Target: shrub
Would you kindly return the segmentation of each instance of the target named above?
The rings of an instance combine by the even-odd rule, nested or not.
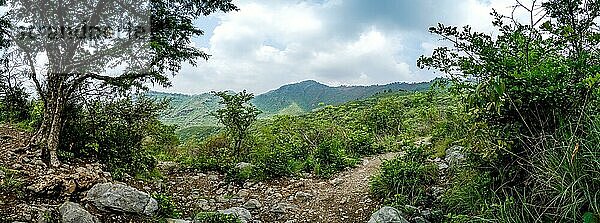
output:
[[[400,155],[394,159],[382,163],[381,168],[381,172],[373,177],[370,182],[371,188],[371,193],[377,197],[384,200],[384,203],[400,206],[407,204],[409,205],[418,206],[432,201],[430,186],[436,182],[437,176],[437,166],[426,161],[427,157],[426,152],[421,148],[413,147],[404,155]]]
[[[132,175],[152,170],[156,163],[153,152],[157,152],[174,143],[173,136],[173,128],[166,127],[157,120],[159,111],[166,105],[140,96],[135,99],[127,97],[110,101],[95,100],[85,104],[71,104],[68,108],[68,117],[65,117],[66,122],[61,134],[59,153],[63,161],[77,162],[82,159],[96,159],[105,165],[112,174],[114,178],[118,179],[125,173]],[[143,143],[147,137],[154,138],[145,142],[157,142],[153,145]]]
[[[155,193],[151,196],[157,201],[158,205],[158,209],[156,214],[158,217],[167,218],[177,218],[181,217],[181,212],[178,211],[176,206],[171,197],[164,194],[159,193]]]

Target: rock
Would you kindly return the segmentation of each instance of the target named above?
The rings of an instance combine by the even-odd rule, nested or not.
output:
[[[223,214],[230,215],[230,214],[235,216],[243,223],[252,222],[252,217],[250,211],[247,210],[247,209],[239,207],[235,207],[224,210],[220,210],[219,212]]]
[[[4,171],[0,170],[0,179],[6,178],[5,177],[6,173]]]
[[[174,219],[169,218],[165,219],[167,223],[192,223],[192,221],[185,220],[179,219]]]
[[[99,222],[97,218],[89,213],[88,211],[82,208],[80,204],[66,201],[68,202],[63,203],[59,208],[59,212],[63,223],[94,223]]]
[[[216,175],[209,175],[208,178],[210,181],[218,181],[219,177]]]
[[[335,186],[342,184],[344,181],[344,180],[340,178],[336,178],[331,180],[330,179],[330,184],[334,185]]]
[[[446,150],[446,154],[445,159],[448,164],[451,168],[457,165],[459,165],[465,161],[465,157],[463,153],[464,149],[464,147],[460,146],[454,146]]]
[[[210,204],[209,206],[209,201],[208,201],[204,199],[201,199],[197,201],[198,207],[202,210],[206,211],[211,209]]]
[[[300,191],[298,191],[295,195],[295,199],[300,201],[303,202],[307,201],[308,200],[312,197],[312,195],[308,193]]]
[[[244,189],[240,190],[237,194],[238,197],[244,198],[249,196],[249,193],[247,189]]]
[[[252,164],[243,162],[239,162],[241,163],[237,163],[235,166],[235,168],[239,169],[243,169],[252,168],[253,166]]]
[[[449,166],[445,163],[442,162],[438,163],[438,169],[440,170],[444,170],[448,168]]]
[[[120,184],[106,183],[101,183],[93,186],[86,194],[85,200],[91,201],[96,208],[107,211],[115,211],[132,213],[149,215],[151,217],[158,208],[157,201],[148,194],[140,191],[132,187]]]
[[[276,213],[279,214],[283,214],[287,212],[287,211],[291,209],[295,209],[298,208],[294,205],[292,205],[285,203],[278,203],[271,208],[270,212]]]
[[[252,210],[256,209],[260,209],[262,206],[260,202],[258,200],[254,199],[250,199],[250,200],[246,202],[243,206],[244,208]]]
[[[386,206],[380,209],[373,214],[372,214],[370,219],[367,223],[409,223],[402,215],[402,213],[398,210],[392,207]]]

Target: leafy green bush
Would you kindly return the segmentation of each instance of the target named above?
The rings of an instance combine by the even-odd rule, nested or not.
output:
[[[370,184],[371,188],[371,193],[377,197],[384,200],[385,203],[397,206],[410,205],[417,206],[422,205],[433,200],[431,196],[431,186],[437,181],[437,166],[426,161],[428,154],[422,148],[414,147],[407,151],[406,155],[400,155],[394,159],[382,163],[380,173],[372,177]]]
[[[134,99],[125,98],[108,101],[97,100],[86,104],[71,105],[68,109],[65,126],[61,135],[59,154],[63,161],[75,161],[83,159],[96,159],[103,163],[117,180],[125,173],[132,175],[152,170],[157,162],[152,154],[167,150],[175,141],[173,128],[165,126],[158,121],[158,112],[166,105],[141,97]]]
[[[164,194],[159,193],[155,193],[151,196],[157,201],[158,205],[158,209],[156,214],[158,217],[167,218],[177,218],[181,217],[181,212],[178,211],[176,206],[171,197]]]

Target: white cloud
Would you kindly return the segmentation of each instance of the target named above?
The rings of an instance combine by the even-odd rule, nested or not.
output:
[[[236,2],[241,11],[218,15],[219,22],[214,29],[205,50],[213,56],[208,62],[200,61],[198,67],[185,66],[173,81],[174,87],[167,91],[194,93],[228,89],[237,90],[247,89],[254,92],[261,93],[287,83],[308,79],[312,79],[330,84],[380,84],[398,81],[422,81],[431,79],[435,76],[431,72],[418,70],[415,65],[417,57],[422,54],[427,54],[440,43],[426,31],[433,21],[446,22],[455,25],[472,24],[475,29],[488,31],[491,23],[491,7],[497,8],[504,12],[513,0],[468,0],[462,1],[448,0],[404,1],[394,0],[382,1],[330,0],[322,3],[305,1],[270,1],[247,0]],[[380,11],[361,10],[361,3],[365,7]],[[379,3],[388,5],[372,6]]]

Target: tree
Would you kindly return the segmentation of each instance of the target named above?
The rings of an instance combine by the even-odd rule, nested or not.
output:
[[[247,151],[243,151],[243,141],[247,138],[251,125],[255,122],[260,111],[253,105],[249,101],[255,97],[252,93],[247,93],[245,90],[235,94],[231,94],[225,91],[211,93],[223,99],[220,103],[225,106],[214,113],[214,114],[225,127],[229,136],[233,142],[233,149],[237,152],[238,157],[243,154],[247,154]]]
[[[491,13],[495,18],[493,24],[499,31],[497,36],[472,31],[470,27],[459,28],[440,24],[436,27],[431,27],[430,31],[450,43],[453,47],[441,47],[434,50],[432,56],[422,56],[418,61],[418,67],[438,70],[449,75],[457,89],[465,93],[472,110],[483,120],[497,127],[519,131],[513,135],[526,134],[533,137],[555,130],[560,123],[568,122],[570,118],[577,118],[583,108],[594,107],[589,104],[600,83],[600,55],[598,45],[600,41],[600,33],[594,21],[600,16],[600,1],[566,0],[551,0],[543,3],[533,0],[530,5],[525,5],[519,0],[513,9],[523,11],[530,15],[528,20],[522,24],[517,18],[501,15],[496,12]]]
[[[75,97],[96,94],[98,89],[111,88],[124,92],[134,88],[145,88],[146,83],[158,84],[164,86],[170,85],[168,76],[176,74],[184,61],[195,66],[197,58],[209,59],[209,55],[192,46],[190,41],[193,36],[202,35],[203,31],[193,25],[194,20],[218,11],[227,12],[238,9],[228,0],[153,0],[141,1],[127,0],[123,1],[111,0],[49,1],[9,0],[7,4],[9,9],[7,15],[11,25],[19,25],[11,30],[11,39],[14,43],[14,49],[26,65],[23,69],[34,84],[38,95],[44,106],[43,120],[40,128],[32,139],[32,145],[38,145],[49,154],[49,163],[54,167],[59,165],[56,153],[62,128],[65,122],[65,108]]]

